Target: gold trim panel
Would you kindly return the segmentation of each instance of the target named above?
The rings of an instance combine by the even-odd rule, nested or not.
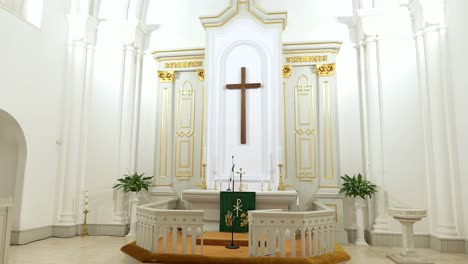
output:
[[[316,65],[317,73],[318,76],[321,77],[330,77],[334,75],[335,69],[335,63],[332,63],[330,64]]]
[[[316,132],[316,109],[315,96],[316,90],[311,83],[310,79],[305,74],[301,74],[297,79],[294,87],[292,96],[294,96],[294,117],[295,123],[294,127],[295,137],[295,169],[296,177],[301,181],[311,181],[317,177],[317,140],[315,130]]]
[[[165,68],[189,68],[202,67],[203,65],[203,61],[186,61],[182,62],[173,62],[165,63]]]
[[[195,91],[191,82],[186,80],[181,86],[178,91],[177,102],[176,143],[175,141],[176,148],[175,163],[175,175],[178,180],[188,180],[193,176],[194,156],[194,147],[195,107]]]
[[[170,83],[174,82],[175,76],[175,72],[173,71],[158,71],[158,78],[159,78],[161,83]]]
[[[324,62],[328,61],[328,56],[326,55],[318,55],[316,56],[298,56],[286,57],[286,62],[289,63],[296,63],[313,62]]]
[[[330,85],[328,81],[324,81],[323,84],[323,99],[322,103],[324,107],[323,122],[323,131],[324,153],[324,179],[335,179],[334,169],[333,144],[332,118],[331,107],[331,96]]]

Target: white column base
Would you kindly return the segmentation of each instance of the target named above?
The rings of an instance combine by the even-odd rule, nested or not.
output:
[[[433,264],[435,263],[431,260],[427,258],[416,255],[407,256],[403,256],[397,253],[390,253],[392,254],[388,254],[387,257],[396,263],[401,264]]]
[[[128,216],[126,212],[121,212],[123,213],[114,213],[112,217],[112,224],[114,224],[125,225],[129,223],[128,220]]]
[[[451,237],[456,237],[458,236],[457,231],[455,226],[445,226],[439,225],[436,230],[437,234],[442,236]]]
[[[60,215],[58,219],[58,225],[62,225],[66,226],[75,225],[75,217],[73,213],[64,213]]]

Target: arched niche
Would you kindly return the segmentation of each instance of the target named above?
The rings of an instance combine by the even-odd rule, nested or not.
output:
[[[0,110],[0,168],[2,168],[0,172],[0,178],[1,182],[0,187],[0,198],[12,198],[14,204],[11,217],[13,230],[18,230],[21,208],[21,203],[23,186],[26,160],[26,140],[22,129],[16,119],[7,112],[1,109]]]

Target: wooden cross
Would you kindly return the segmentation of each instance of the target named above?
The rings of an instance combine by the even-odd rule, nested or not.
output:
[[[241,140],[241,144],[246,144],[246,99],[245,97],[246,93],[246,89],[251,89],[258,88],[262,87],[260,83],[246,83],[246,69],[245,67],[241,67],[241,83],[239,84],[227,84],[226,87],[228,89],[240,89],[241,91]]]

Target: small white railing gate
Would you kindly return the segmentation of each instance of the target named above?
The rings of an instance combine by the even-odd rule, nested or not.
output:
[[[319,211],[295,212],[284,212],[280,210],[259,210],[249,211],[249,256],[263,256],[268,255],[272,256],[279,253],[281,257],[286,257],[286,243],[290,244],[291,257],[296,257],[296,236],[298,236],[300,241],[300,255],[303,257],[310,257],[333,252],[335,241],[335,211],[319,203],[314,203],[315,207]]]
[[[170,253],[176,253],[187,254],[187,237],[191,236],[190,243],[191,254],[196,254],[196,240],[198,236],[201,240],[200,247],[200,254],[203,254],[203,236],[204,228],[203,226],[204,210],[182,210],[160,209],[165,207],[168,201],[164,201],[137,207],[137,217],[136,240],[137,245],[145,249],[154,253],[168,253],[169,235],[172,234],[172,249]],[[177,247],[178,235],[178,230],[181,231],[181,241],[182,246],[178,253]],[[163,252],[158,252],[161,245]]]

